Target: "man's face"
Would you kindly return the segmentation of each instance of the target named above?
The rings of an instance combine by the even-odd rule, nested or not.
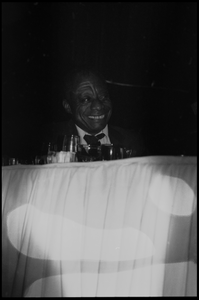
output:
[[[105,127],[109,120],[112,112],[112,107],[111,102],[109,98],[108,92],[104,84],[100,80],[100,79],[93,75],[88,76],[82,76],[77,80],[73,90],[73,96],[71,100],[70,106],[73,118],[77,126],[78,126],[85,131],[91,134],[95,134],[101,131]]]

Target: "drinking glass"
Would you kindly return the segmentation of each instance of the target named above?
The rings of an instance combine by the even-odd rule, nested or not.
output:
[[[98,161],[102,160],[101,157],[101,146],[95,145],[82,145],[78,147],[80,148],[79,149],[77,153],[77,158],[79,162],[85,162]]]
[[[101,152],[102,160],[116,160],[126,158],[126,155],[125,148],[111,144],[103,144],[101,147]]]
[[[75,135],[65,135],[63,141],[62,151],[69,152],[75,152],[75,154],[78,150],[78,148],[80,140],[79,136]]]
[[[136,156],[136,151],[132,149],[125,149],[125,158],[131,158]]]

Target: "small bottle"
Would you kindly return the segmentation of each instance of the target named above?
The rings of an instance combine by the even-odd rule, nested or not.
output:
[[[54,143],[49,142],[48,144],[47,157],[47,163],[50,164],[48,163],[53,163],[54,161],[54,159],[52,158],[54,158],[56,154],[56,150],[54,149],[56,149],[56,145],[52,144]]]
[[[73,162],[77,161],[76,156],[76,155],[78,151],[80,139],[79,136],[75,135],[71,135],[69,136],[65,135],[64,138],[63,143],[62,150],[64,153],[64,162]]]

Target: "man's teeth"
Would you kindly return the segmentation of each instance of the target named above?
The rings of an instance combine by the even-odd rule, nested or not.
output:
[[[100,115],[102,116],[89,116],[90,119],[102,119],[106,116],[104,115]]]

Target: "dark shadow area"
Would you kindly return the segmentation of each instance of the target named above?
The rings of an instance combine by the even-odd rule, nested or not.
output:
[[[62,106],[63,93],[62,84],[63,74],[74,65],[85,64],[94,67],[100,71],[109,82],[108,86],[114,107],[110,123],[142,134],[148,150],[148,155],[181,155],[196,156],[196,135],[197,111],[192,109],[192,104],[197,103],[196,86],[196,63],[197,59],[196,32],[196,3],[190,2],[176,3],[85,3],[37,2],[25,3],[3,2],[2,7],[2,154],[14,157],[18,156],[25,157],[33,156],[40,151],[42,142],[42,128],[45,124],[62,121],[69,119]]]

